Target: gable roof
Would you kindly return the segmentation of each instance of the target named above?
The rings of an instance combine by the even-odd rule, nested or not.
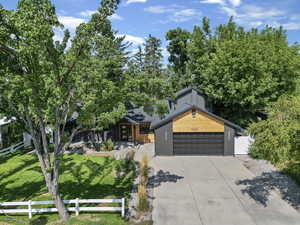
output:
[[[151,129],[153,130],[158,128],[172,120],[174,118],[190,110],[195,109],[205,113],[217,119],[222,121],[227,125],[231,127],[240,132],[244,132],[245,130],[239,126],[235,124],[216,115],[202,108],[192,105],[184,104],[183,106],[170,113],[169,115],[162,120],[155,122],[151,124]]]
[[[176,99],[183,95],[185,95],[187,93],[191,92],[193,90],[197,92],[197,93],[201,95],[206,96],[206,95],[203,91],[196,88],[191,87],[187,87],[187,88],[182,89],[176,92]]]
[[[152,122],[154,118],[153,119],[154,115],[152,115],[152,116],[145,112],[143,107],[135,107],[137,108],[132,108],[127,110],[127,114],[125,118],[129,121],[135,123],[148,122]]]

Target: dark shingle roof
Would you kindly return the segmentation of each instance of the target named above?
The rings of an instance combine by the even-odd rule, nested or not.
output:
[[[227,125],[241,132],[244,132],[244,129],[237,125],[216,115],[204,109],[193,105],[183,104],[182,107],[179,108],[169,114],[168,116],[161,120],[156,122],[153,122],[151,125],[151,129],[156,129],[167,123],[173,119],[174,118],[190,110],[195,109],[203,112],[217,119],[222,121]]]
[[[193,90],[195,90],[198,94],[206,96],[206,95],[203,91],[196,88],[188,87],[183,89],[182,89],[176,92],[176,98],[177,98]]]
[[[151,122],[153,121],[153,117],[148,114],[144,111],[143,107],[139,107],[137,108],[133,108],[128,110],[125,119],[131,120],[130,121],[130,122],[134,121],[136,123],[147,122]]]

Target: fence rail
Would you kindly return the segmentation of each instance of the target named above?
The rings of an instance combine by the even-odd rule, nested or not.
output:
[[[21,142],[17,144],[6,148],[1,150],[0,151],[0,157],[5,155],[10,154],[14,152],[23,147],[24,147],[24,143],[22,142]]]
[[[76,199],[68,200],[64,200],[64,204],[74,204],[74,207],[67,207],[68,212],[75,212],[76,216],[78,216],[80,212],[93,212],[97,211],[110,212],[121,212],[122,217],[126,216],[125,215],[125,198],[119,199],[80,199]],[[43,213],[58,212],[57,208],[32,208],[32,206],[39,205],[54,205],[54,201],[33,201],[29,201],[21,202],[0,202],[0,207],[23,206],[27,206],[27,209],[0,209],[0,214],[10,214],[23,213],[27,213],[30,220],[33,213]],[[120,205],[117,207],[108,207],[90,206],[80,207],[80,205],[85,203],[96,203],[100,204],[111,203],[117,203]]]

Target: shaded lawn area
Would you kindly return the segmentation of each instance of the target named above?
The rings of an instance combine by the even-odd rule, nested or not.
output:
[[[62,161],[60,183],[60,191],[63,199],[86,198],[114,198],[129,197],[134,177],[134,171],[129,172],[123,178],[115,178],[115,169],[118,162],[110,157],[105,157],[82,155],[75,154],[73,155],[65,155]],[[47,191],[37,157],[34,155],[24,155],[18,154],[13,157],[4,159],[0,159],[0,201],[17,201],[38,200],[50,200],[51,198]],[[122,225],[127,223],[122,220],[119,213],[112,213],[82,214],[77,218],[72,218],[70,224],[97,224],[109,224]],[[34,216],[30,224],[61,224],[52,222],[59,220],[56,212],[52,214],[42,214]],[[10,216],[14,218],[9,218],[5,216],[0,216],[0,224],[20,224],[29,223],[27,215],[21,216]]]

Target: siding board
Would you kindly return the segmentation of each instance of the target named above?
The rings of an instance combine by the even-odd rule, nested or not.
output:
[[[195,116],[192,115],[192,109],[173,119],[173,132],[224,132],[224,122],[216,119],[200,111],[197,111]]]

